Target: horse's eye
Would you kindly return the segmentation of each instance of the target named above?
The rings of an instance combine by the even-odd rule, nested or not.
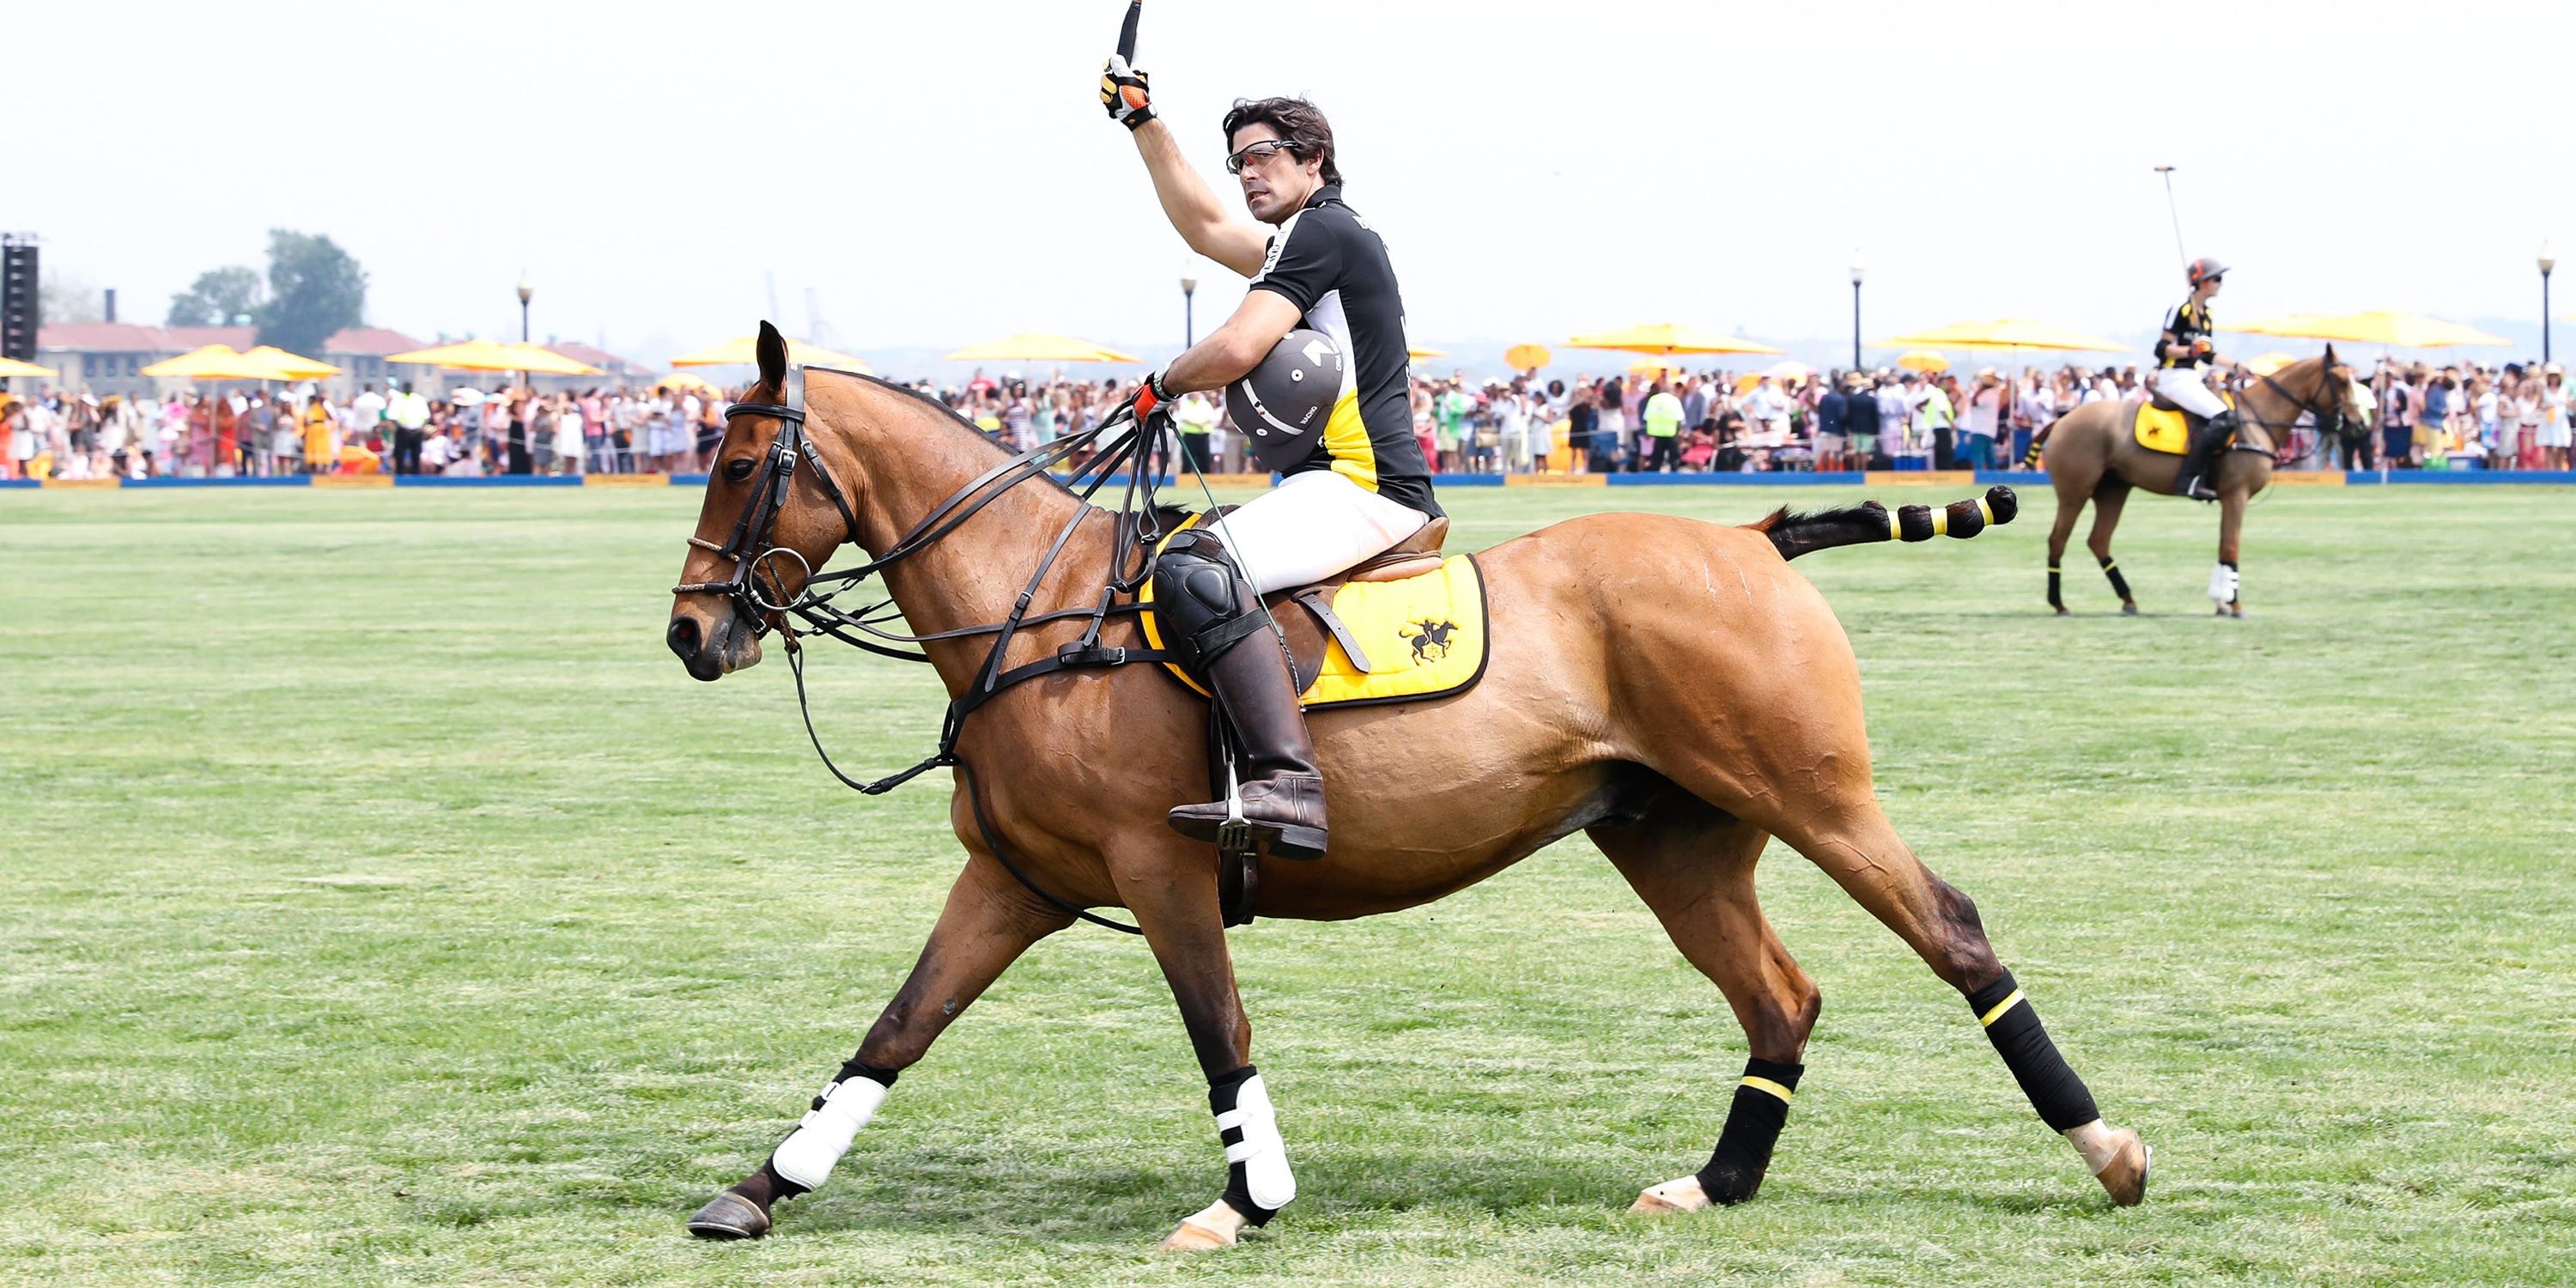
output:
[[[725,476],[729,482],[741,483],[751,476],[756,464],[748,458],[739,458],[727,463],[725,470]]]

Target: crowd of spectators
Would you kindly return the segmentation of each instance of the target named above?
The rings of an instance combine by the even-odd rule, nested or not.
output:
[[[46,388],[29,398],[0,395],[0,477],[234,477],[313,473],[391,473],[460,476],[697,472],[722,431],[723,394],[709,386],[542,394],[515,388],[455,388],[435,398],[397,382],[336,399],[310,386],[279,392],[251,389],[179,392],[163,398],[96,397]]]
[[[2138,367],[1824,371],[1785,362],[1760,371],[1689,370],[1645,364],[1623,375],[1561,379],[1416,376],[1411,391],[1415,435],[1437,473],[1703,471],[1728,472],[2007,468],[2022,459],[2036,430],[2085,402],[2141,397],[2147,374]],[[275,394],[252,390],[106,400],[54,390],[0,400],[0,474],[222,476],[371,471],[465,475],[700,472],[724,428],[725,391],[701,385],[538,394],[523,390],[456,388],[437,398],[397,385],[336,400],[308,388]],[[2370,421],[2317,427],[2303,419],[2283,460],[2289,468],[2570,469],[2570,390],[2557,364],[2382,363],[2369,372],[2358,397]],[[1016,451],[1097,425],[1132,393],[1133,377],[1092,380],[978,374],[954,388],[923,381],[911,386]],[[1179,400],[1175,419],[1185,457],[1213,474],[1253,470],[1216,397],[1197,393]]]

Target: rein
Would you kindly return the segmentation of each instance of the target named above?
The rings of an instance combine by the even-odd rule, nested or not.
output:
[[[1043,901],[1082,920],[1133,935],[1142,930],[1095,914],[1040,887],[1008,856],[983,810],[978,782],[955,749],[967,716],[994,696],[1017,684],[1069,669],[1177,660],[1168,650],[1099,644],[1108,617],[1140,611],[1133,594],[1151,575],[1165,534],[1156,505],[1157,433],[1121,410],[1098,425],[1017,454],[963,485],[908,529],[884,554],[852,568],[820,574],[793,548],[771,544],[775,526],[802,459],[846,525],[834,548],[857,541],[857,515],[805,429],[805,412],[780,403],[746,403],[729,405],[724,416],[767,416],[780,423],[761,474],[728,541],[720,545],[691,535],[689,545],[734,561],[728,579],[680,584],[672,593],[721,593],[760,636],[777,628],[785,646],[806,731],[826,769],[843,784],[866,795],[884,794],[932,768],[956,767],[982,839],[998,861]],[[891,595],[851,611],[832,600],[936,543],[1005,493],[1106,438],[1107,445],[1074,470],[1067,483],[1081,504],[1051,543],[1003,621],[924,634],[904,634],[886,628],[901,615]],[[822,744],[811,717],[802,639],[823,636],[896,660],[929,663],[921,644],[986,636],[994,639],[972,682],[948,705],[935,752],[908,769],[870,782],[842,771]],[[1109,566],[1098,601],[1091,606],[1029,612],[1037,591],[1122,464],[1127,482],[1116,516]],[[1024,628],[1079,618],[1088,622],[1079,639],[1060,647],[1053,656],[1006,670],[1004,660],[1013,637]],[[769,561],[781,556],[794,560],[802,573],[800,588],[790,595]]]

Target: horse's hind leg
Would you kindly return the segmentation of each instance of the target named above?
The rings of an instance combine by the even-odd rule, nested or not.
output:
[[[2123,615],[2136,615],[2139,610],[2124,576],[2118,570],[2110,549],[2111,539],[2132,489],[2127,480],[2107,475],[2101,488],[2094,498],[2095,518],[2088,540],[2088,546],[2121,601]]]
[[[918,1061],[947,1025],[1035,941],[1070,923],[1071,917],[1043,904],[987,854],[974,853],[953,887],[939,920],[908,979],[866,1035],[855,1055],[841,1066],[798,1126],[756,1171],[705,1205],[687,1224],[693,1235],[718,1239],[757,1238],[769,1229],[773,1204],[818,1188],[887,1094],[900,1071]]]
[[[1936,876],[1914,856],[1866,791],[1814,812],[1780,822],[1779,833],[1910,945],[1945,982],[1958,989],[2041,1118],[2071,1141],[2117,1204],[2132,1205],[2142,1200],[2150,1155],[2134,1131],[2109,1129],[2086,1086],[2061,1055],[2010,972],[1997,960],[1972,900]]]
[[[1722,991],[1749,1039],[1750,1057],[1732,1098],[1729,1114],[1712,1158],[1698,1173],[1647,1189],[1630,1210],[1642,1213],[1692,1211],[1714,1203],[1733,1204],[1752,1198],[1763,1178],[1803,1067],[1800,1056],[1820,1010],[1820,992],[1779,941],[1758,905],[1753,874],[1768,834],[1686,795],[1664,805],[1633,825],[1595,827],[1589,834],[1663,924],[1678,949]]]
[[[2069,486],[2070,479],[2054,479],[2058,505],[2047,543],[2047,602],[2057,615],[2070,615],[2062,600],[2061,561],[2071,534],[2087,502],[2089,489]]]

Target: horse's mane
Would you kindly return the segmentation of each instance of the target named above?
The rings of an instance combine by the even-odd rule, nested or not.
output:
[[[829,367],[808,365],[803,369],[808,373],[820,372],[851,378],[868,385],[900,395],[938,413],[934,419],[949,431],[971,439],[980,453],[994,465],[1011,459],[1012,454],[952,408],[914,388],[865,373]],[[1051,475],[1044,475],[1045,482],[1060,492],[1071,493]]]

